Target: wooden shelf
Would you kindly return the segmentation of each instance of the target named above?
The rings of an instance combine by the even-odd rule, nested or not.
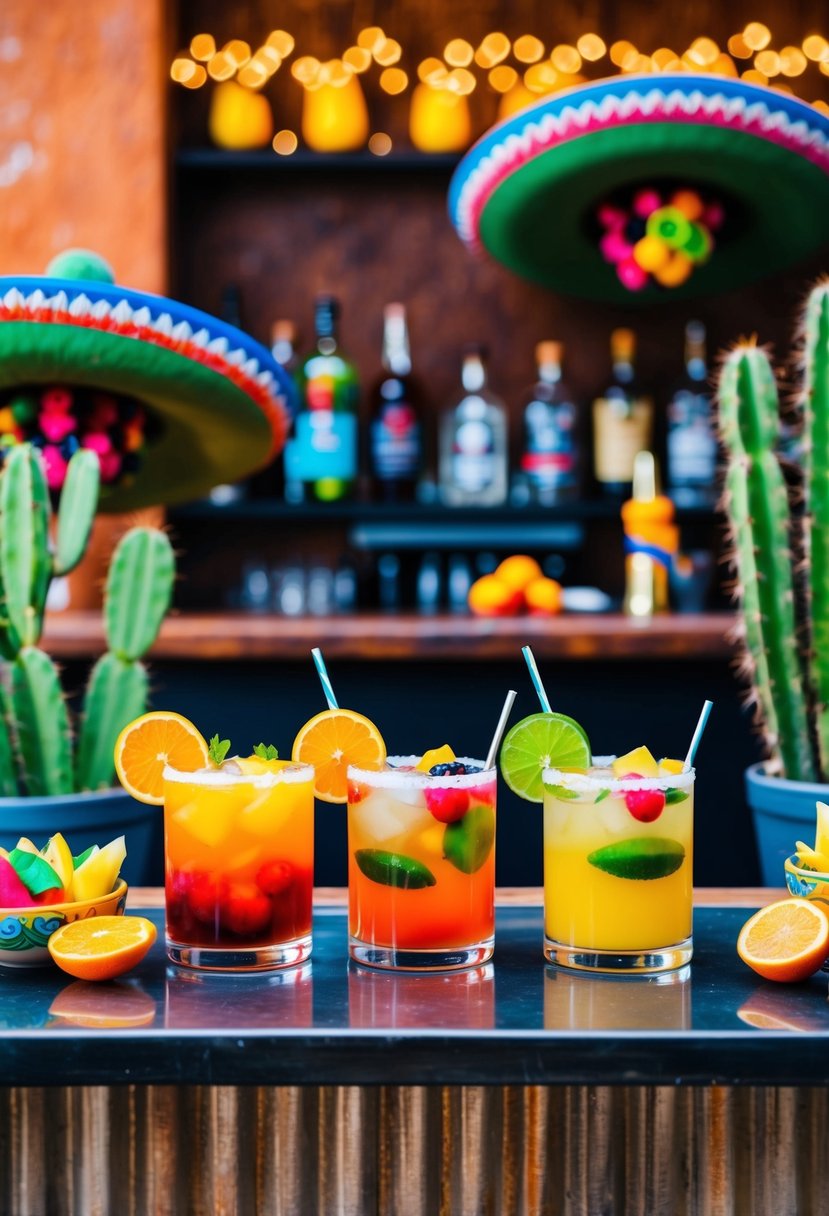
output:
[[[550,619],[535,617],[487,619],[445,614],[432,616],[367,614],[337,617],[293,617],[236,613],[184,614],[169,617],[150,656],[157,659],[232,661],[307,661],[309,649],[319,644],[329,657],[371,660],[406,659],[439,659],[446,661],[515,658],[523,644],[531,643],[537,656],[565,660],[676,660],[729,659],[734,649],[728,635],[735,620],[731,614],[661,615],[642,626],[619,614],[569,614]],[[72,611],[47,617],[43,646],[61,660],[95,657],[106,648],[100,614]]]
[[[439,172],[449,174],[457,165],[462,157],[454,154],[428,154],[409,149],[378,156],[367,151],[322,154],[302,149],[288,156],[282,156],[269,149],[246,151],[232,151],[209,147],[194,147],[178,149],[173,159],[177,170],[188,170],[224,172],[228,170],[265,172],[275,174],[293,173],[299,171],[395,173]]]

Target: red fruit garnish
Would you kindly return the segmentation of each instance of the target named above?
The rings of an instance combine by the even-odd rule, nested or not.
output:
[[[348,781],[348,802],[353,805],[361,801],[368,796],[370,791],[368,787],[357,782]]]
[[[36,897],[38,904],[47,905],[60,903],[65,900],[65,892],[62,886],[47,890]]]
[[[294,879],[294,868],[292,864],[283,860],[276,860],[265,863],[261,866],[256,875],[256,884],[263,893],[269,896],[279,895],[290,887]]]
[[[272,907],[270,899],[254,883],[239,881],[230,885],[222,907],[221,916],[223,926],[239,935],[254,935],[260,933],[272,920]]]
[[[449,787],[445,788],[435,787],[425,787],[425,799],[427,807],[435,819],[443,823],[452,823],[462,818],[466,813],[469,807],[469,794],[466,789]]]
[[[634,818],[641,822],[652,822],[659,818],[665,806],[666,799],[663,791],[645,789],[627,791],[624,797],[627,809]],[[624,779],[641,779],[641,774],[629,773]]]
[[[219,914],[219,905],[223,903],[227,888],[227,880],[217,878],[211,875],[203,873],[196,873],[191,876],[187,898],[193,916],[199,921],[205,924],[216,925]]]

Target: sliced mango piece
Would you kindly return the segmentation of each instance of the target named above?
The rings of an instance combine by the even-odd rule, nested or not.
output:
[[[417,771],[428,773],[435,764],[447,763],[456,759],[455,753],[447,743],[437,748],[430,749],[425,752],[416,767]]]
[[[803,842],[797,840],[796,845],[796,852],[801,866],[814,870],[821,873],[829,873],[829,856],[818,852]]]
[[[126,856],[125,836],[120,836],[90,855],[74,872],[73,882],[75,900],[80,901],[98,898],[110,893],[114,889],[121,866]]]
[[[36,855],[40,852],[36,845],[28,838],[24,837],[20,837],[15,847],[15,848],[21,852],[31,853]]]
[[[816,805],[817,820],[815,844],[815,852],[829,856],[829,804],[817,800]]]
[[[613,761],[612,768],[615,777],[622,778],[631,773],[636,773],[643,777],[658,777],[659,769],[656,761],[647,747],[640,746]]]
[[[244,775],[262,775],[272,772],[276,772],[290,764],[290,760],[266,759],[255,755],[245,757],[236,757],[234,761]]]
[[[445,828],[444,824],[436,824],[427,828],[420,833],[419,839],[419,843],[425,852],[441,857],[443,856],[443,847]]]
[[[229,837],[234,828],[238,809],[237,801],[229,798],[221,799],[217,797],[208,810],[196,800],[186,803],[172,814],[172,818],[178,826],[187,832],[195,839],[209,848],[214,848]]]
[[[674,775],[682,773],[684,766],[684,761],[675,759],[663,758],[659,762],[659,769],[664,773]]]
[[[54,870],[58,876],[64,891],[63,899],[69,903],[74,899],[73,891],[74,887],[74,869],[71,851],[65,839],[61,833],[56,833],[48,842],[41,854],[45,860]]]

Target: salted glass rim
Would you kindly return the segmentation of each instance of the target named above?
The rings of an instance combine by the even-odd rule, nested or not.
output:
[[[485,762],[478,758],[459,756],[455,760],[461,763],[479,765],[481,769],[473,773],[455,775],[437,776],[417,771],[400,771],[394,768],[390,769],[371,770],[362,768],[356,765],[349,765],[347,771],[348,778],[365,784],[388,789],[401,788],[472,788],[498,775],[495,764],[488,769],[483,768]],[[414,765],[421,759],[422,755],[411,755],[405,756],[393,755],[387,757],[387,763]]]
[[[622,793],[634,790],[648,790],[689,789],[694,785],[695,771],[693,767],[682,773],[661,775],[657,777],[643,777],[622,779],[596,772],[586,773],[577,773],[549,767],[543,769],[542,778],[544,785],[558,785],[574,792],[594,793],[603,790],[607,790],[612,793]],[[593,756],[592,761],[593,767],[610,773],[610,766],[616,757],[612,756]]]
[[[289,766],[278,771],[258,774],[250,774],[200,770],[192,771],[179,770],[168,764],[164,768],[162,776],[164,781],[179,783],[195,784],[207,788],[226,788],[238,785],[245,785],[257,788],[268,788],[282,784],[298,784],[312,781],[314,777],[314,766],[299,762],[291,762]]]

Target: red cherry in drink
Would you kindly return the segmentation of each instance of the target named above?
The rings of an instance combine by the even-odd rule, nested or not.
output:
[[[660,790],[643,789],[627,791],[624,796],[626,806],[630,814],[637,820],[641,822],[652,822],[659,818],[664,808],[666,801],[664,792]],[[627,773],[625,779],[641,779],[641,774],[633,773]]]
[[[231,884],[221,910],[222,926],[239,935],[255,935],[262,932],[272,920],[272,907],[270,899],[252,882],[240,881]]]
[[[467,789],[447,787],[427,787],[424,792],[427,807],[435,819],[443,823],[452,823],[462,818],[466,813],[469,807],[469,795]]]
[[[226,887],[226,880],[217,878],[207,873],[196,873],[192,875],[187,895],[187,899],[193,916],[201,923],[214,926],[218,923],[219,915],[219,906],[222,901]]]
[[[294,877],[294,867],[290,862],[283,860],[273,860],[263,864],[256,873],[256,884],[262,893],[269,896],[280,895],[292,885]]]

